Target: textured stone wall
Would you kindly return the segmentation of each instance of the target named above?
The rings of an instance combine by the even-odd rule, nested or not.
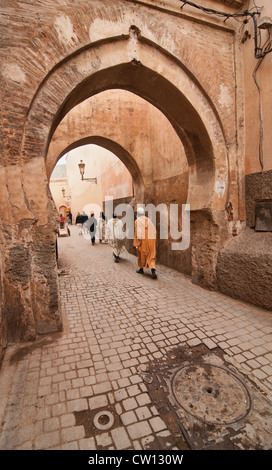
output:
[[[272,170],[261,172],[255,173],[248,175],[247,174],[245,178],[246,204],[246,222],[248,227],[255,228],[256,216],[256,202],[259,200],[272,200]]]
[[[224,248],[220,251],[217,261],[217,278],[218,288],[221,292],[244,301],[272,311],[272,232],[266,231],[261,232],[255,231],[256,217],[256,201],[267,201],[272,199],[272,170],[260,172],[245,176],[246,210],[246,225],[239,234],[238,237],[228,242]]]
[[[230,296],[272,311],[272,234],[268,232],[264,233],[256,232],[248,227],[245,227],[239,236],[230,241],[219,254],[217,265],[217,277],[218,289],[225,294]]]

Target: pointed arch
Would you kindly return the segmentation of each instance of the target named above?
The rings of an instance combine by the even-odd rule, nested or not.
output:
[[[68,57],[49,73],[37,91],[30,107],[24,133],[22,152],[25,160],[33,156],[42,154],[45,159],[49,143],[54,131],[61,120],[73,107],[93,95],[112,88],[121,88],[137,94],[161,110],[170,121],[184,145],[190,169],[189,195],[188,200],[194,210],[213,205],[217,208],[223,209],[227,195],[228,179],[228,165],[226,147],[221,124],[209,100],[195,79],[169,54],[143,38],[138,45],[138,54],[141,61],[128,61],[128,38],[118,37],[99,42]],[[159,72],[164,64],[164,76]],[[219,177],[220,195],[217,190]],[[35,143],[32,142],[35,135]]]

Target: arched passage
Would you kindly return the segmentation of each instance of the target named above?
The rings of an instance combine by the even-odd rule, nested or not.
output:
[[[46,163],[48,175],[56,161],[56,156],[61,155],[67,150],[74,148],[81,143],[97,143],[115,153],[125,165],[129,171],[134,181],[134,204],[147,202],[152,203],[157,207],[167,204],[168,208],[170,204],[178,204],[180,208],[179,215],[179,228],[181,228],[181,206],[186,203],[188,195],[188,166],[183,146],[177,134],[163,113],[144,99],[128,91],[115,89],[102,92],[79,104],[69,111],[60,123],[53,136],[47,154]],[[157,254],[157,260],[169,266],[190,274],[191,272],[189,255],[181,260],[181,255],[172,256],[170,240],[161,239],[158,235]],[[84,197],[90,197],[95,200],[100,190],[97,186],[97,195],[91,186],[89,194]],[[158,224],[157,228],[160,233],[160,219],[158,215],[157,220]],[[113,176],[117,188],[119,184],[118,178]],[[92,133],[100,132],[102,136],[91,136]],[[123,190],[119,191],[119,197],[124,197]],[[118,200],[116,190],[109,193],[115,194]],[[113,138],[118,145],[113,145]],[[73,173],[79,170],[75,167]],[[107,188],[104,183],[103,189]]]
[[[52,129],[54,130],[56,124],[65,116],[67,112],[86,98],[94,94],[113,87],[128,90],[139,95],[144,98],[162,111],[172,124],[180,138],[185,148],[189,166],[195,168],[196,172],[196,182],[202,190],[205,185],[205,192],[202,191],[202,197],[205,197],[204,202],[208,203],[212,193],[214,170],[214,158],[212,145],[208,134],[199,115],[189,102],[185,95],[179,92],[170,82],[160,75],[152,71],[148,68],[139,64],[130,63],[128,64],[122,64],[96,73],[87,78],[76,87],[72,91],[63,104],[55,118]]]
[[[143,179],[139,168],[136,161],[132,157],[127,150],[117,143],[110,139],[106,138],[102,136],[91,136],[75,141],[63,149],[57,157],[56,162],[64,155],[74,149],[85,145],[94,144],[104,148],[115,154],[126,167],[130,173],[132,177],[138,196],[141,199],[143,196],[142,192],[143,190]],[[48,169],[48,177],[52,172],[52,168],[51,165]]]
[[[136,198],[138,202],[144,202],[145,198],[154,200],[154,204],[163,202],[163,198],[158,202],[158,196],[161,192],[161,185],[176,185],[177,189],[172,196],[172,202],[186,203],[188,194],[188,166],[184,148],[178,136],[166,117],[155,107],[142,98],[128,91],[115,89],[102,92],[75,106],[62,120],[52,137],[47,154],[46,162],[47,176],[51,172],[56,162],[56,158],[66,147],[71,148],[79,142],[98,142],[115,153],[126,166],[134,179]],[[141,173],[141,181],[138,180]]]
[[[102,210],[108,219],[112,214],[118,204],[129,204],[133,207],[135,187],[135,179],[140,189],[141,187],[141,176],[137,165],[134,174],[134,179],[128,168],[123,162],[127,153],[124,149],[109,140],[94,137],[75,142],[64,149],[60,154],[60,157],[65,154],[65,158],[60,158],[50,177],[50,190],[57,209],[66,200],[73,217],[73,223],[75,223],[76,215],[80,214],[84,211],[89,216],[92,210],[98,220]],[[84,176],[88,180],[82,180],[81,175],[79,171],[78,164],[82,158],[85,164],[85,172]],[[87,177],[95,177],[95,184],[91,184]]]
[[[115,38],[84,50],[68,58],[50,73],[33,100],[25,129],[23,152],[26,158],[38,149],[45,156],[52,136],[59,122],[74,106],[92,95],[111,88],[122,88],[137,94],[156,106],[166,115],[180,137],[184,146],[190,168],[190,191],[188,201],[195,210],[206,207],[212,203],[214,207],[222,209],[226,200],[228,181],[228,165],[226,148],[221,124],[208,98],[196,81],[168,54],[144,42],[139,43],[139,55],[142,60],[140,63],[135,61],[128,62],[127,48],[128,40]],[[223,188],[223,196],[216,191],[217,179]],[[33,146],[32,134],[36,135],[39,141]],[[164,76],[157,71],[164,64]],[[37,117],[43,115],[42,121]]]
[[[52,233],[57,226],[54,209],[50,195],[46,175],[46,156],[51,137],[58,124],[71,108],[92,95],[111,88],[121,88],[137,94],[161,110],[169,120],[179,136],[185,149],[189,165],[189,194],[188,201],[193,212],[192,245],[192,259],[193,279],[209,286],[214,286],[216,258],[222,238],[215,217],[222,217],[228,189],[228,165],[226,148],[222,126],[207,95],[194,78],[170,55],[149,42],[138,41],[137,61],[128,55],[129,36],[100,42],[78,51],[57,65],[45,78],[31,102],[24,128],[21,150],[21,170],[22,189],[27,208],[24,213],[26,222],[21,225],[20,232],[27,244],[25,257],[31,266],[31,276],[28,280],[27,294],[31,301],[27,300],[26,293],[20,290],[21,297],[25,296],[20,306],[21,314],[17,320],[17,337],[25,338],[38,333],[44,333],[58,329],[60,321],[58,307],[55,250],[55,239]],[[35,192],[31,181],[35,176]],[[208,263],[208,267],[203,268],[203,260]],[[199,228],[205,228],[199,236]],[[11,309],[16,310],[11,301]]]

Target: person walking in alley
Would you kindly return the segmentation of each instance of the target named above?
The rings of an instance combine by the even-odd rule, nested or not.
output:
[[[64,215],[61,213],[60,216],[60,228],[64,228],[65,224],[65,220],[66,220]]]
[[[125,234],[123,230],[123,224],[121,220],[114,214],[113,215],[113,216],[108,222],[106,226],[105,241],[109,243],[109,244],[112,248],[114,257],[114,261],[118,263],[120,259],[120,254],[124,251],[125,247],[124,246],[124,242]]]
[[[151,274],[153,279],[157,278],[155,261],[156,263],[156,230],[152,222],[149,218],[145,216],[145,212],[143,208],[138,208],[137,213],[137,218],[135,222],[134,239],[133,246],[135,246],[137,250],[138,269],[136,272],[140,274],[144,274],[144,268],[148,268],[151,269]]]
[[[86,223],[87,225],[89,219],[88,218],[87,214],[83,211],[81,216],[82,224],[82,234],[89,232],[88,231],[89,227],[86,226]]]
[[[86,231],[88,236],[90,236],[92,245],[94,246],[95,244],[95,238],[97,225],[97,221],[94,215],[94,213],[91,213],[90,218],[85,222],[83,227],[85,231]]]
[[[82,226],[88,219],[88,217],[86,213],[84,212],[86,211],[83,211],[81,216]]]
[[[105,224],[106,226],[105,216],[103,212],[100,212],[100,216],[99,216],[97,228],[98,233],[98,237],[101,244],[104,239],[105,241]]]
[[[79,235],[82,235],[82,217],[80,213],[78,211],[76,219],[76,227],[77,225]]]
[[[91,216],[89,220],[89,225],[91,240],[93,247],[95,244],[95,237],[97,225],[97,221],[94,215],[94,213],[91,213]]]
[[[66,216],[67,214],[67,221],[69,225],[72,225],[72,214],[70,210],[68,209]]]

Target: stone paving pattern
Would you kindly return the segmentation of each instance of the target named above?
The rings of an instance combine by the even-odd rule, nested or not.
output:
[[[59,277],[64,326],[63,332],[40,337],[36,342],[13,346],[8,349],[0,372],[1,388],[0,410],[1,426],[0,449],[36,449],[84,450],[107,449],[117,450],[128,449],[147,449],[151,447],[158,449],[178,449],[168,429],[151,400],[141,374],[152,361],[162,359],[172,348],[183,345],[192,347],[203,343],[210,351],[219,346],[224,352],[226,360],[253,381],[270,400],[272,395],[272,313],[193,285],[188,277],[162,265],[158,266],[158,280],[153,280],[148,271],[143,276],[136,273],[136,258],[125,252],[119,264],[114,263],[110,247],[105,244],[92,246],[88,240],[78,235],[76,228],[72,226],[71,237],[58,239],[59,253]],[[96,412],[110,409],[115,417],[115,426],[106,430],[96,430],[91,423]]]

